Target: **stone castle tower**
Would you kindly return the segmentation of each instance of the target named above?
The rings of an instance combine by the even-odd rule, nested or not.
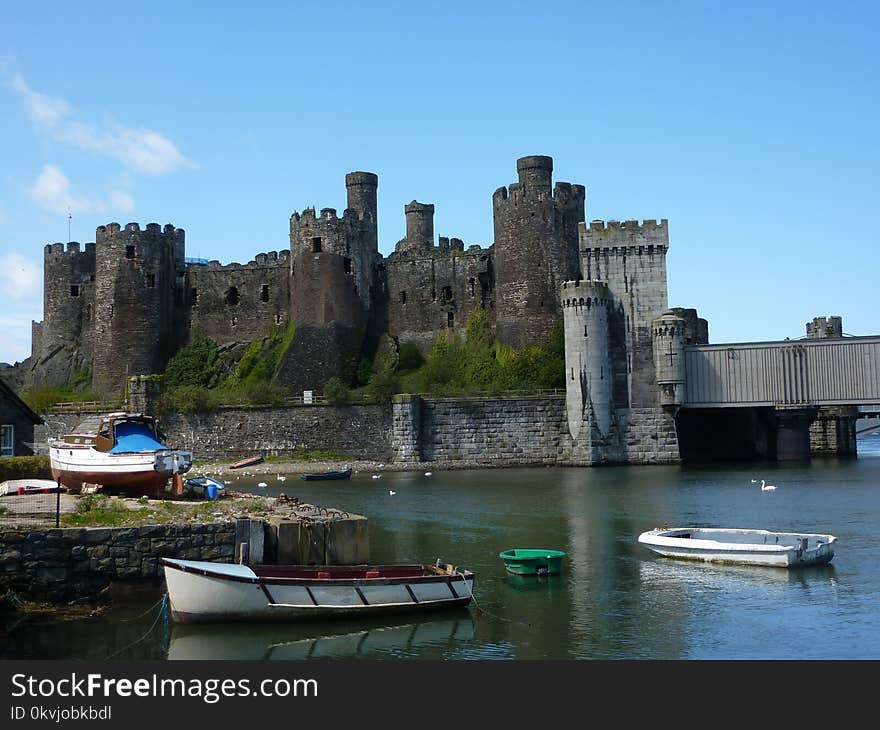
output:
[[[578,224],[584,220],[585,190],[583,186],[560,182],[551,191],[553,159],[545,156],[529,156],[517,160],[518,182],[496,190],[493,196],[497,334],[500,341],[518,348],[539,341],[561,319],[559,288],[562,282],[579,277],[578,244]]]

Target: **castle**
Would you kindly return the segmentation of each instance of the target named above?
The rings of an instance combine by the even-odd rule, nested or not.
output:
[[[414,201],[404,206],[407,234],[387,257],[379,253],[377,222],[378,175],[365,171],[346,174],[347,205],[341,217],[335,208],[307,209],[290,215],[290,249],[257,254],[247,265],[187,260],[184,230],[168,225],[108,224],[97,229],[95,242],[46,245],[44,320],[33,324],[32,356],[23,364],[26,383],[63,384],[90,372],[93,387],[100,391],[120,391],[128,375],[163,372],[168,359],[198,331],[222,345],[267,337],[273,325],[295,323],[295,336],[275,377],[294,392],[317,389],[362,356],[370,357],[383,333],[427,351],[441,331],[462,328],[475,308],[487,309],[499,341],[517,348],[542,341],[555,324],[565,322],[569,431],[589,449],[627,431],[621,420],[675,405],[676,374],[668,368],[685,342],[707,342],[707,325],[693,310],[667,310],[666,255],[669,244],[667,220],[585,222],[585,187],[552,180],[553,162],[549,156],[528,156],[517,160],[518,181],[493,193],[494,243],[486,248],[434,234],[434,205]]]

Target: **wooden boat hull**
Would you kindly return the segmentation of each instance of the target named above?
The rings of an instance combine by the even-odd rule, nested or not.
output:
[[[675,528],[671,529],[646,531],[639,536],[639,543],[656,554],[674,559],[716,563],[789,568],[824,564],[833,560],[835,539],[834,535],[807,533],[779,533],[766,531],[729,528]]]
[[[468,605],[472,599],[474,574],[466,571],[444,574],[372,578],[340,578],[331,580],[302,578],[260,577],[247,566],[178,560],[165,558],[163,562],[172,618],[179,622],[298,620],[366,616],[394,613],[420,612]],[[365,575],[370,566],[345,566],[351,571],[358,569]],[[291,569],[305,566],[283,566]]]
[[[260,456],[255,456],[251,457],[248,457],[230,465],[229,468],[232,469],[238,469],[243,468],[249,466],[257,465],[263,462],[263,458]]]
[[[61,446],[50,445],[49,450],[52,477],[73,491],[80,489],[84,483],[101,485],[106,491],[143,495],[154,495],[162,492],[170,479],[176,473],[184,473],[190,469],[192,462],[192,452],[171,451],[124,454],[107,454],[85,446],[65,444]]]

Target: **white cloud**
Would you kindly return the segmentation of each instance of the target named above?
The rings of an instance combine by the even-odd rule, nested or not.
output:
[[[163,175],[193,164],[181,153],[173,142],[162,134],[149,129],[128,127],[117,124],[102,127],[76,120],[69,104],[64,100],[47,96],[30,88],[20,74],[13,74],[9,80],[9,86],[21,96],[29,115],[39,130],[55,140],[66,143],[87,151],[93,152],[116,159],[135,172],[150,175]]]
[[[28,87],[25,81],[19,74],[15,74],[10,81],[10,86],[22,96],[29,114],[35,123],[42,126],[53,126],[59,122],[61,118],[67,115],[70,111],[69,105],[62,100],[52,98],[34,91]]]
[[[0,313],[0,329],[3,333],[0,343],[0,361],[12,362],[24,360],[30,355],[31,345],[31,321],[41,320],[42,302],[42,262],[33,260],[15,252],[0,254],[0,290],[4,293],[5,305]]]
[[[83,197],[74,193],[70,181],[59,167],[47,164],[43,166],[42,171],[28,191],[32,200],[45,210],[55,213],[104,213],[109,212],[132,213],[135,207],[133,198],[128,192],[121,190],[111,191],[106,199]]]
[[[4,292],[4,297],[15,302],[39,303],[42,298],[42,267],[40,262],[34,261],[18,253],[0,254],[0,288]]]

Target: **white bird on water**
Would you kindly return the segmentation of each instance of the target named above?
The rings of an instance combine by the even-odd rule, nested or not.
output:
[[[389,495],[393,495],[392,496],[396,494],[396,492],[392,490],[389,490]]]
[[[266,487],[268,486],[267,483],[263,482],[261,482],[256,486],[261,487]]]
[[[432,476],[432,472],[425,472],[425,476],[428,477]]]
[[[773,485],[767,485],[765,481],[762,478],[761,483],[761,490],[764,491],[775,490],[777,486]]]
[[[280,475],[277,475],[277,480],[282,482],[286,480],[286,476],[282,475],[278,474]]]

